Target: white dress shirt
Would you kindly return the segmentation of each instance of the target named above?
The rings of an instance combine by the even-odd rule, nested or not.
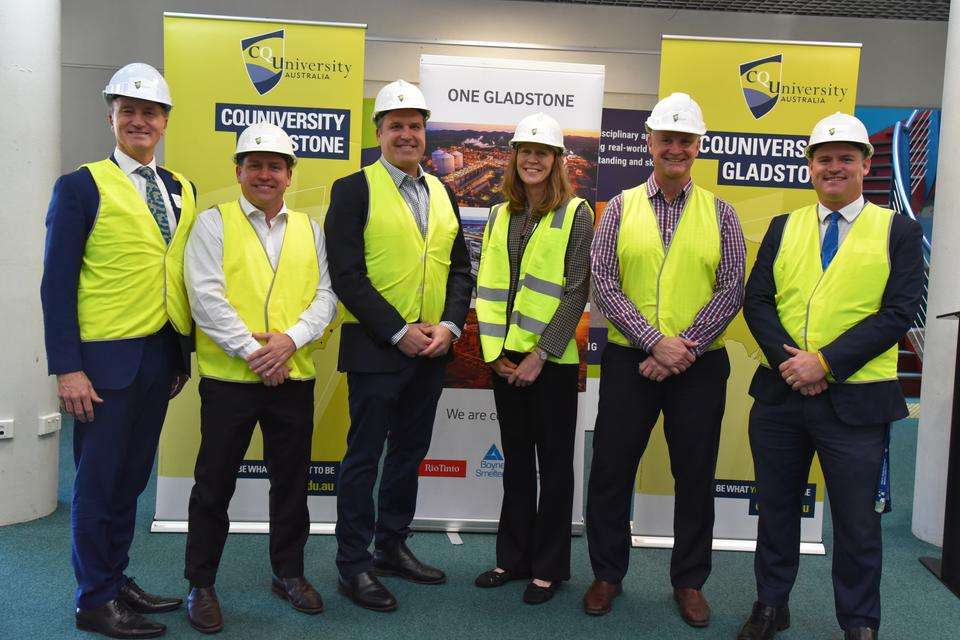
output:
[[[837,211],[842,215],[838,221],[838,249],[848,233],[851,226],[866,204],[864,197],[862,196]],[[819,230],[821,247],[829,222],[826,217],[835,210],[827,207],[821,203],[818,203]]]
[[[142,166],[146,166],[152,169],[155,175],[155,180],[163,197],[168,227],[172,238],[177,226],[177,220],[171,204],[171,198],[162,179],[157,174],[157,166],[155,156],[148,165],[143,165],[123,152],[117,147],[114,152],[114,157],[119,167],[131,181],[146,203],[147,180],[135,172]],[[182,188],[191,188],[188,184]]]
[[[226,282],[223,267],[223,225],[219,210],[212,208],[201,212],[197,217],[185,249],[185,278],[192,314],[199,328],[229,355],[246,358],[261,347],[225,295]],[[294,325],[283,330],[299,348],[322,337],[324,331],[337,314],[337,299],[331,287],[325,246],[324,235],[315,221],[311,220],[315,241],[319,272],[318,286],[313,300]],[[286,226],[287,209],[285,204],[269,224],[264,214],[241,195],[238,202],[258,236],[275,270],[278,263]]]

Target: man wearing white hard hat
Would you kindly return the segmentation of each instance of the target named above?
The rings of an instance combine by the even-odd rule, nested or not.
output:
[[[74,456],[76,471],[72,509],[72,559],[78,585],[76,593],[76,626],[112,637],[157,637],[166,627],[140,615],[177,609],[182,599],[150,595],[124,574],[134,533],[137,500],[149,479],[168,401],[177,394],[189,376],[192,323],[182,277],[183,250],[195,216],[195,188],[183,175],[159,166],[153,152],[164,133],[173,104],[167,83],[155,68],[135,62],[118,70],[103,90],[116,147],[109,158],[84,165],[56,181],[47,216],[47,237],[41,293],[49,373],[56,375],[62,409],[74,418]]]
[[[219,632],[224,623],[214,584],[229,525],[227,510],[236,486],[236,474],[258,422],[264,440],[264,458],[270,482],[270,562],[273,572],[271,590],[299,611],[315,615],[323,610],[322,598],[304,576],[304,548],[309,532],[307,490],[313,426],[315,368],[312,355],[336,314],[336,298],[330,286],[324,237],[317,223],[306,214],[288,209],[284,198],[296,160],[291,139],[279,126],[265,122],[248,126],[238,137],[234,159],[241,196],[200,213],[186,248],[185,271],[190,304],[198,330],[196,336],[201,405],[201,440],[194,473],[195,482],[190,496],[185,575],[189,581],[188,618],[192,626],[205,633]]]
[[[584,597],[585,612],[595,615],[607,614],[620,591],[629,560],[629,512],[637,468],[654,426],[662,412],[674,483],[674,543],[670,566],[673,595],[684,621],[695,627],[708,626],[710,610],[701,590],[710,573],[714,507],[714,477],[730,366],[722,333],[741,307],[746,247],[736,214],[730,205],[692,182],[691,170],[706,128],[699,105],[687,94],[674,93],[657,103],[646,122],[648,147],[655,167],[647,183],[624,191],[610,201],[598,226],[592,248],[593,297],[608,323],[607,344],[602,355],[602,371],[586,517],[588,543],[595,580]]]
[[[360,606],[377,611],[392,611],[398,606],[395,598],[374,574],[396,576],[419,583],[436,584],[446,581],[445,573],[418,560],[406,543],[416,505],[419,466],[428,450],[446,365],[452,355],[451,342],[460,334],[469,306],[474,279],[453,193],[435,177],[424,173],[419,163],[425,152],[425,127],[430,112],[419,89],[401,79],[386,85],[375,97],[374,116],[382,157],[362,170],[335,181],[324,226],[328,241],[332,282],[345,310],[339,353],[339,369],[348,373],[350,425],[338,482],[337,523],[339,590]],[[376,511],[372,494],[385,442],[387,446]]]
[[[759,518],[756,564],[757,601],[738,637],[742,640],[767,640],[790,625],[788,598],[798,571],[801,500],[814,452],[818,455],[826,480],[835,532],[833,574],[837,618],[848,640],[876,639],[880,621],[881,533],[880,514],[889,506],[888,489],[881,480],[889,438],[889,424],[909,414],[897,378],[898,342],[911,325],[920,305],[923,268],[920,224],[863,199],[863,177],[869,173],[873,149],[862,121],[839,112],[821,120],[814,128],[806,150],[811,178],[818,202],[772,219],[747,283],[744,316],[765,357],[749,388],[755,401],[750,418],[749,431],[757,481]]]

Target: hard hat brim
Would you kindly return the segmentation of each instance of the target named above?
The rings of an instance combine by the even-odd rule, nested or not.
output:
[[[850,140],[827,140],[822,142],[818,142],[813,144],[808,144],[804,152],[807,159],[811,160],[814,152],[816,148],[824,144],[832,143],[836,142],[849,144],[860,148],[864,153],[865,158],[871,158],[874,154],[873,144]]]
[[[418,107],[399,107],[392,109],[387,109],[380,111],[375,111],[372,116],[372,120],[376,123],[377,119],[383,115],[392,111],[404,109],[413,109],[418,111],[422,113],[425,121],[429,120],[431,114],[430,110]]]

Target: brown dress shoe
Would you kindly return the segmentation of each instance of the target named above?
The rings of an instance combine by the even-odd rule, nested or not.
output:
[[[699,628],[709,626],[710,608],[705,598],[700,590],[691,588],[675,588],[673,591],[673,597],[679,608],[682,619],[690,626]]]
[[[583,599],[584,609],[585,613],[592,615],[603,615],[611,611],[613,599],[622,593],[622,587],[620,583],[613,583],[595,579],[586,592]]]
[[[274,594],[281,598],[288,600],[294,609],[309,614],[319,614],[324,610],[323,603],[320,595],[312,585],[303,576],[291,578],[278,578],[274,576],[272,580],[271,588]]]
[[[189,623],[200,632],[210,634],[219,632],[223,627],[223,619],[217,595],[214,587],[198,587],[192,586],[187,598],[187,610]]]

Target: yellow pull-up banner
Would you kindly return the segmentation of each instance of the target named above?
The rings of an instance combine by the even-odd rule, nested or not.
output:
[[[284,129],[292,138],[298,160],[284,200],[289,208],[307,213],[321,223],[329,203],[332,182],[360,168],[364,66],[364,25],[271,20],[167,13],[164,17],[164,74],[170,86],[174,103],[166,136],[164,163],[188,176],[198,187],[198,211],[240,196],[232,158],[239,133],[250,124],[268,120]],[[344,451],[348,426],[345,377],[335,371],[339,337],[336,331],[324,348],[313,353],[317,371],[315,417],[308,490],[312,522],[335,522],[336,478]],[[186,521],[186,509],[200,437],[197,375],[171,404],[160,441],[155,530],[183,530],[179,522]],[[266,470],[262,458],[262,442],[258,430],[237,475],[254,482],[239,483],[230,511],[232,522],[267,523],[268,515]]]
[[[835,112],[854,113],[860,56],[860,44],[775,41],[663,36],[658,97],[663,98],[674,92],[688,93],[700,104],[707,127],[693,171],[693,181],[733,205],[740,219],[747,245],[747,275],[772,217],[815,202],[804,152],[809,134],[817,121]],[[760,350],[739,313],[725,335],[731,366],[715,484],[716,509],[715,548],[748,548],[756,537],[757,513],[753,467],[747,432],[748,416],[752,402],[747,389],[760,357]],[[672,537],[674,483],[661,424],[646,451],[638,476],[632,533],[659,546],[656,538]],[[802,540],[807,551],[822,551],[824,482],[819,463],[815,461],[803,499]]]

